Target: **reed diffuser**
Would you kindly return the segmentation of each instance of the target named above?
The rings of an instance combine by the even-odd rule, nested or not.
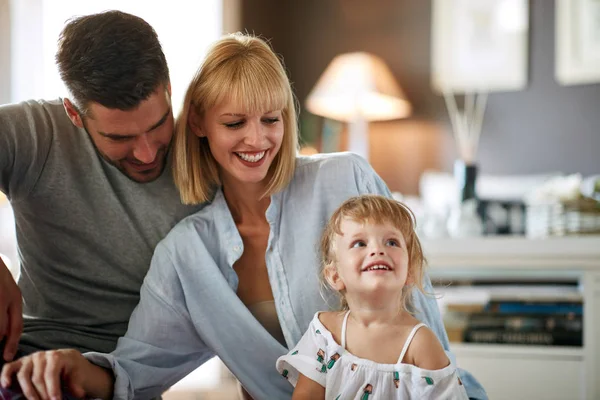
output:
[[[455,178],[459,186],[461,201],[477,198],[476,189],[477,167],[476,158],[483,122],[487,100],[488,92],[476,93],[471,92],[464,95],[464,105],[462,110],[459,109],[454,93],[448,91],[444,91],[444,97],[446,105],[450,118],[453,135],[459,155],[459,159],[455,162],[454,169]]]

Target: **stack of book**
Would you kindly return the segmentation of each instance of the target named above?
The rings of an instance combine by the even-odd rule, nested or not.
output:
[[[538,284],[533,285],[507,284],[489,284],[483,285],[473,285],[469,287],[447,288],[443,289],[440,305],[450,342],[564,346],[574,346],[581,347],[583,343],[583,300],[580,288],[574,285]],[[467,295],[471,291],[471,298]]]

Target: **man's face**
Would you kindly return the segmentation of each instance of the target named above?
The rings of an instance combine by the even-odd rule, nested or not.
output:
[[[170,98],[170,87],[165,88],[162,84],[148,99],[143,101],[135,109],[127,111],[107,108],[97,103],[90,103],[86,117],[81,117],[68,100],[65,100],[65,107],[69,116],[75,125],[84,128],[88,133],[98,151],[105,160],[113,165],[128,177],[136,182],[145,183],[153,181],[160,176],[165,166],[169,147],[173,136],[174,124]]]

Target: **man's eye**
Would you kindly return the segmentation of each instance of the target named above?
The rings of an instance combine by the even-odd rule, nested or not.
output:
[[[367,246],[365,242],[361,240],[356,240],[358,241],[353,242],[351,247],[354,248]]]
[[[394,239],[391,239],[387,241],[386,245],[389,246],[394,247],[398,247],[400,246],[398,241]]]
[[[109,141],[110,140],[113,142],[125,142],[131,140],[131,138],[129,137],[109,137]]]
[[[244,125],[244,121],[239,121],[235,122],[229,123],[224,123],[224,127],[225,126],[230,129],[236,129],[240,128]]]

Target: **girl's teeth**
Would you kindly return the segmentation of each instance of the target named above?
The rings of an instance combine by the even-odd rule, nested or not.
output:
[[[236,153],[240,158],[248,162],[257,162],[261,160],[264,156],[265,155],[265,151],[259,153],[251,155],[250,154],[242,153]]]
[[[367,270],[388,270],[390,269],[386,266],[380,265],[376,265],[372,267],[367,268],[369,269]]]

